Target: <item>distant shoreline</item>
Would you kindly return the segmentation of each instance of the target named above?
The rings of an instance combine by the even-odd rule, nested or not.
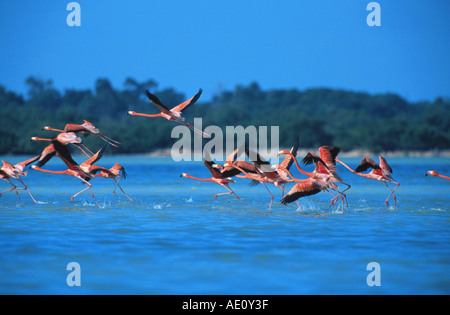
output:
[[[365,150],[353,150],[349,151],[343,151],[339,153],[339,157],[353,157],[372,156],[376,156],[380,155],[386,157],[450,157],[450,150],[438,150],[416,151],[393,151],[373,152]],[[140,153],[121,153],[113,154],[105,153],[104,156],[112,156],[116,155],[133,156],[158,157],[171,157],[171,149],[161,149],[155,151]],[[306,155],[309,152],[318,153],[316,149],[298,149],[297,156],[301,157]],[[0,154],[0,156],[6,157],[11,156],[23,156],[34,155],[32,154],[11,154]],[[75,157],[80,154],[74,154]],[[289,150],[291,148],[285,148]]]
[[[343,151],[339,153],[339,156],[344,157],[352,157],[371,156],[375,156],[379,155],[387,157],[450,157],[450,150],[438,150],[416,151],[393,151],[373,152],[365,150],[352,150],[350,151]],[[130,154],[133,155],[140,155],[152,157],[160,157],[171,156],[171,149],[164,149],[162,150],[156,150],[151,152],[139,154]],[[305,156],[309,152],[316,152],[318,149],[299,149],[296,156]]]

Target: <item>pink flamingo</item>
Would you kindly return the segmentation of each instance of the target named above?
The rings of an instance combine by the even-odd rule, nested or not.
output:
[[[156,96],[147,91],[146,90],[146,94],[152,104],[154,104],[161,112],[158,114],[150,114],[138,113],[134,111],[128,111],[128,115],[134,116],[155,117],[161,117],[166,119],[170,121],[174,121],[178,123],[182,124],[186,126],[195,132],[205,137],[211,137],[211,136],[199,130],[190,124],[185,122],[185,118],[182,116],[182,112],[194,104],[199,98],[202,92],[201,88],[196,95],[189,99],[176,106],[171,109],[167,108]]]
[[[183,173],[179,176],[205,182],[213,182],[221,186],[226,188],[229,192],[225,193],[220,193],[215,195],[215,200],[221,195],[234,194],[239,201],[245,206],[245,205],[239,197],[229,186],[230,183],[234,183],[237,182],[229,177],[225,177],[221,172],[221,168],[213,167],[218,164],[215,164],[212,160],[209,154],[205,152],[204,164],[212,174],[212,177],[204,179],[193,177],[186,173]]]
[[[336,158],[336,161],[340,163],[348,169],[353,173],[360,176],[370,179],[382,182],[389,190],[391,192],[385,201],[385,203],[388,207],[389,205],[388,201],[391,195],[393,196],[394,204],[394,211],[396,207],[396,197],[394,193],[400,184],[392,178],[392,170],[386,161],[382,156],[379,156],[380,163],[378,164],[368,157],[364,157],[357,168],[354,170],[340,160]],[[396,185],[396,186],[393,190],[387,185],[387,181]],[[372,169],[368,174],[360,173],[365,171],[370,168]]]
[[[34,202],[34,203],[39,204],[37,202],[20,176],[26,176],[27,174],[25,170],[26,166],[36,161],[40,157],[36,155],[36,157],[20,162],[14,165],[6,161],[2,161],[3,165],[0,169],[0,178],[3,179],[13,186],[11,188],[0,193],[0,198],[4,192],[14,190],[19,198],[20,202],[22,202],[18,193],[17,189],[26,190]],[[25,187],[20,188],[13,184],[10,180],[12,178],[17,180]]]
[[[84,123],[80,125],[81,124],[66,124],[64,129],[63,130],[59,129],[57,129],[47,126],[45,126],[41,129],[46,130],[55,131],[63,133],[73,132],[76,133],[80,133],[86,136],[93,134],[97,135],[99,138],[111,145],[115,147],[117,147],[121,143],[108,137],[102,133],[100,133],[99,129],[96,127],[91,123],[85,120],[84,119]]]

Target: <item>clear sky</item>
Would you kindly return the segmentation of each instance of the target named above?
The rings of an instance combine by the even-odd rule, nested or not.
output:
[[[206,100],[222,89],[231,90],[238,84],[247,85],[254,81],[258,82],[262,89],[327,87],[374,93],[394,92],[411,101],[432,100],[438,96],[450,97],[450,1],[446,0],[388,0],[377,1],[381,7],[381,27],[369,27],[366,22],[368,0],[131,0],[125,1],[107,0],[78,0],[81,7],[81,27],[69,27],[66,22],[68,1],[43,0],[33,1],[16,0],[9,1],[1,0],[0,5],[0,83],[8,89],[21,93],[26,92],[25,79],[31,75],[53,80],[55,87],[62,91],[67,88],[93,89],[97,78],[109,78],[115,88],[122,88],[125,77],[132,77],[140,81],[152,79],[159,83],[160,88],[171,87],[189,96],[204,88],[202,98]]]

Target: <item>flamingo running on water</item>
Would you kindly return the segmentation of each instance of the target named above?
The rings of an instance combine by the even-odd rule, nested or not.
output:
[[[82,165],[84,166],[79,165],[74,161],[69,152],[66,146],[57,141],[52,142],[57,155],[61,158],[68,168],[67,170],[61,171],[54,171],[43,169],[37,165],[32,165],[31,168],[38,171],[55,174],[63,174],[73,176],[80,179],[87,187],[82,190],[71,197],[71,201],[73,202],[74,198],[86,190],[89,190],[98,207],[100,207],[93,193],[90,188],[93,186],[88,181],[94,177],[91,168],[91,164],[98,160],[101,156],[102,150],[104,150],[104,147],[95,154]]]
[[[24,171],[27,166],[32,163],[36,161],[41,156],[36,156],[36,157],[20,162],[14,165],[6,161],[2,161],[3,165],[0,169],[0,178],[3,179],[13,186],[11,188],[6,190],[0,193],[0,198],[4,192],[14,190],[19,198],[20,202],[22,202],[18,193],[17,189],[26,190],[34,202],[34,203],[38,204],[38,203],[33,196],[26,185],[21,178],[21,176],[26,176],[28,172]],[[11,177],[17,180],[25,187],[21,188],[16,186],[10,181]]]
[[[123,193],[130,201],[135,201],[127,195],[119,184],[119,181],[121,178],[126,179],[127,174],[125,171],[124,167],[118,163],[116,163],[109,169],[104,169],[100,170],[100,173],[95,175],[94,177],[99,177],[110,178],[114,180],[116,184],[114,189],[113,191],[114,195],[117,195],[115,191],[118,186],[120,189]]]
[[[394,193],[399,186],[401,184],[394,180],[392,176],[393,171],[386,161],[382,156],[379,156],[380,163],[378,164],[368,157],[364,157],[357,168],[354,170],[347,165],[336,157],[336,161],[340,163],[345,167],[355,174],[363,177],[382,182],[389,190],[391,192],[385,201],[385,203],[388,207],[389,205],[388,201],[391,195],[393,196],[394,204],[394,211],[396,208],[396,197]],[[396,185],[396,186],[393,190],[387,185],[387,181]],[[372,169],[368,174],[360,173],[365,171],[370,168]]]
[[[224,193],[220,193],[215,195],[215,199],[221,195],[234,194],[239,201],[245,206],[245,205],[239,197],[229,186],[230,183],[235,183],[236,181],[231,179],[230,177],[226,177],[221,173],[221,169],[214,166],[217,165],[212,160],[208,152],[205,152],[204,165],[208,168],[213,177],[204,179],[193,177],[186,173],[183,173],[179,176],[205,182],[213,182],[217,184],[226,188],[230,192]]]

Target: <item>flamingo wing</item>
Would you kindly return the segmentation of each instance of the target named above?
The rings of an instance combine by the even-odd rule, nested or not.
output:
[[[289,155],[288,154],[280,165],[281,168],[289,170],[292,165],[294,161],[292,157]],[[294,159],[297,155],[297,153],[299,146],[299,141],[298,136],[296,142],[294,145],[291,149],[290,152],[294,157]]]
[[[355,170],[357,172],[363,172],[370,168],[374,169],[375,170],[379,170],[381,169],[379,165],[371,159],[368,157],[364,157],[358,166]]]
[[[93,164],[99,160],[100,160],[105,150],[106,146],[105,144],[100,150],[87,160],[80,165],[81,167],[85,167],[89,166]]]
[[[200,89],[198,93],[194,96],[186,101],[174,107],[171,111],[174,112],[180,113],[184,110],[193,105],[199,98],[202,93],[202,89]]]
[[[379,156],[379,161],[380,161],[379,165],[381,168],[382,169],[389,172],[389,173],[393,173],[392,169],[387,162],[382,156]]]
[[[170,115],[171,113],[171,111],[165,106],[162,103],[156,96],[152,94],[151,94],[147,89],[146,94],[151,103],[158,107],[159,110],[163,113]]]
[[[315,164],[315,170],[322,173],[330,173],[330,171],[328,167],[324,161],[318,156],[310,152],[309,151],[305,157],[304,157],[302,161],[304,165],[309,165],[313,163]]]
[[[56,153],[66,165],[69,169],[75,170],[79,171],[80,169],[79,165],[74,161],[69,151],[66,146],[59,142],[55,140],[52,141]]]
[[[56,155],[56,151],[54,147],[53,143],[44,148],[44,149],[41,154],[38,162],[36,165],[40,168],[46,164],[50,159]]]
[[[319,153],[320,157],[331,171],[336,171],[336,158],[340,151],[340,148],[335,147],[330,145],[325,145],[327,146],[321,146],[319,149]]]
[[[213,166],[215,164],[211,157],[207,151],[205,151],[204,161],[204,165],[208,168],[211,173],[213,177],[217,178],[221,178],[225,177],[221,174],[221,170],[220,169]]]
[[[282,198],[281,202],[284,206],[285,204],[293,202],[302,197],[313,195],[319,193],[322,189],[320,185],[318,184],[316,180],[310,178],[298,182],[297,184],[293,186],[289,192]]]

